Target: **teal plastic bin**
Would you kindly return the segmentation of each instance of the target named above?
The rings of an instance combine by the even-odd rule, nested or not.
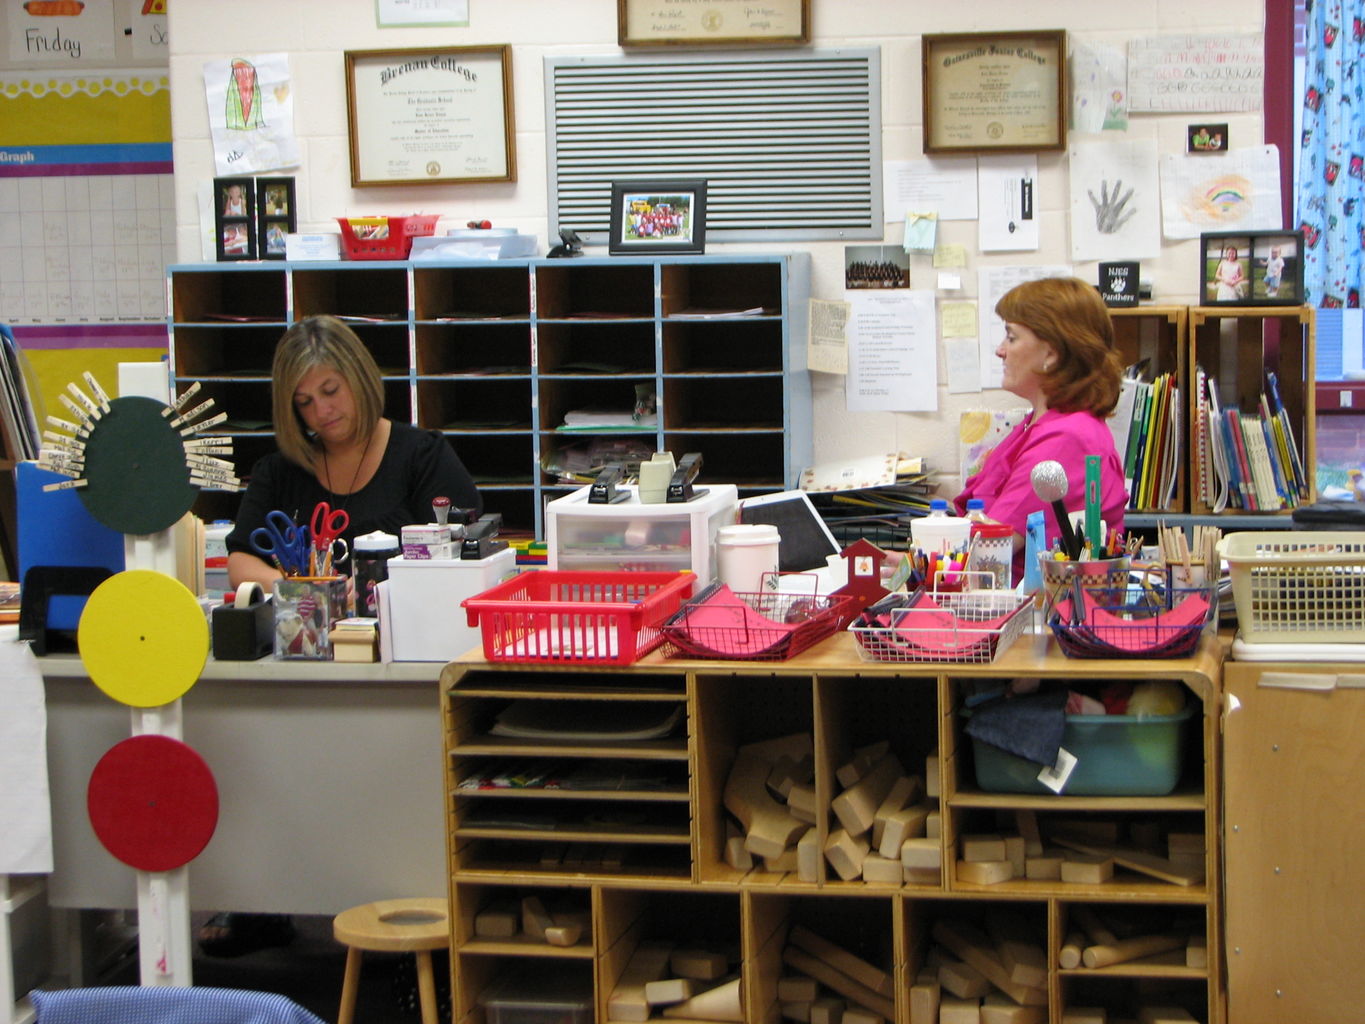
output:
[[[1067,715],[1061,746],[1079,759],[1063,791],[1063,795],[1109,796],[1118,795],[1156,796],[1169,794],[1177,785],[1183,769],[1186,730],[1197,709],[1189,704],[1181,712],[1169,716]],[[972,749],[978,788],[988,792],[1053,794],[1037,778],[1042,766],[972,737]]]

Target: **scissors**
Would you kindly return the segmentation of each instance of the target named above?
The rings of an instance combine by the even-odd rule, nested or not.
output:
[[[343,509],[333,510],[328,502],[322,501],[315,506],[310,522],[315,556],[320,564],[315,565],[316,575],[330,575],[333,561],[333,548],[336,543],[341,543],[341,553],[334,561],[344,562],[348,554],[348,549],[345,541],[340,539],[340,535],[346,530],[350,522],[348,513]]]
[[[273,510],[266,514],[266,524],[253,530],[249,538],[251,546],[258,554],[271,561],[286,575],[301,575],[307,567],[309,536],[308,528],[296,525],[292,518],[281,510]]]

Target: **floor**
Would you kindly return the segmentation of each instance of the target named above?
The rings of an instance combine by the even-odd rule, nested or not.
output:
[[[290,946],[256,951],[236,958],[207,957],[196,948],[191,972],[195,986],[236,988],[282,994],[328,1022],[336,1022],[345,960],[345,949],[332,938],[330,917],[295,916],[296,936]],[[416,1009],[404,1010],[395,991],[396,975],[410,979],[409,991],[415,995],[415,975],[410,958],[405,961],[396,954],[368,953],[364,955],[355,1015],[355,1024],[411,1024],[421,1019]],[[138,976],[135,949],[102,980],[107,984],[137,984]],[[448,960],[439,954],[436,969],[439,984],[448,974]],[[208,915],[195,915],[192,922],[196,932]],[[438,999],[447,986],[438,984]]]

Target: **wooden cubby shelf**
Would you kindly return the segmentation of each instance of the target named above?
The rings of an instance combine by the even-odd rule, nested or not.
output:
[[[786,662],[705,662],[650,655],[630,667],[492,664],[471,655],[444,668],[442,678],[455,1018],[470,1024],[489,1024],[478,997],[502,975],[537,971],[544,958],[581,959],[579,979],[590,979],[595,1021],[612,1022],[611,999],[633,953],[656,941],[723,954],[730,977],[739,976],[746,1024],[775,1024],[782,1017],[778,981],[803,969],[802,943],[810,933],[851,953],[890,981],[875,1007],[889,1024],[910,1024],[910,989],[919,971],[953,944],[1007,918],[1044,956],[1031,997],[1045,1000],[1047,1019],[1058,1022],[1068,1006],[1102,1005],[1133,1019],[1144,1005],[1179,1004],[1205,1024],[1225,1021],[1221,928],[1218,738],[1222,659],[1212,637],[1192,658],[1167,661],[1076,661],[1063,658],[1050,637],[1027,634],[990,665],[884,664],[859,660],[851,635],[841,634]],[[1075,681],[1164,679],[1181,684],[1197,711],[1182,734],[1182,768],[1173,793],[1157,796],[1059,796],[987,792],[976,784],[971,740],[963,731],[962,700],[975,685],[1016,678]],[[840,826],[829,802],[841,791],[835,774],[858,751],[883,740],[907,771],[937,776],[941,872],[933,879],[876,884],[841,878],[824,857],[814,878],[790,870],[733,868],[724,856],[731,818],[724,806],[727,781],[742,748],[783,743],[809,734],[819,846]],[[1120,867],[1109,881],[1091,884],[1018,878],[988,886],[959,879],[955,855],[962,835],[993,830],[1019,812],[1163,837],[1177,833],[1196,847],[1193,884],[1176,884]],[[510,746],[489,735],[490,725],[514,701],[537,701],[566,711],[566,720],[608,723],[645,703],[657,713],[676,705],[676,727],[660,738],[595,744],[571,738]],[[1071,965],[1062,955],[1070,930],[1089,913],[1126,929],[1172,930],[1205,938],[1207,961],[1187,965],[1185,947],[1106,966]],[[525,769],[590,760],[604,776],[613,764],[629,779],[622,802],[588,790],[470,794],[461,784],[508,755]],[[488,908],[517,905],[529,895],[573,911],[590,908],[589,929],[566,953],[523,938],[495,943],[474,934],[473,921]],[[557,815],[548,827],[490,830],[476,822],[485,803],[528,819],[552,804]]]

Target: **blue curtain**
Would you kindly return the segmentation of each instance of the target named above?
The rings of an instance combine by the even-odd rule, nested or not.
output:
[[[1321,307],[1361,307],[1362,257],[1365,250],[1365,103],[1362,79],[1365,73],[1365,0],[1306,0],[1306,49],[1298,207],[1305,242],[1304,277],[1306,302]]]

